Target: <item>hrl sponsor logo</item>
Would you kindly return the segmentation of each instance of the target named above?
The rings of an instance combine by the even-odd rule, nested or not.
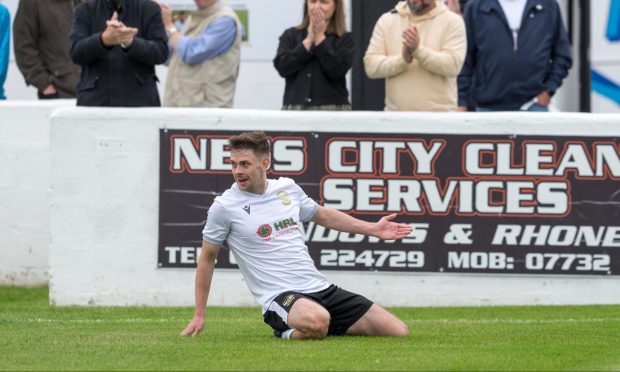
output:
[[[274,226],[277,231],[282,230],[283,230],[290,227],[297,226],[297,222],[292,218],[288,218],[290,219],[286,219],[279,222],[274,223]]]

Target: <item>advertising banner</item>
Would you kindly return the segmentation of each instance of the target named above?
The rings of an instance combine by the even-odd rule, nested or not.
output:
[[[386,214],[398,213],[397,221],[413,225],[414,231],[403,241],[381,241],[376,238],[328,230],[312,222],[298,225],[319,270],[391,271],[398,272],[458,272],[508,274],[555,274],[618,275],[620,271],[620,147],[617,137],[566,137],[494,135],[404,134],[297,132],[268,132],[272,146],[272,162],[268,178],[291,177],[314,201],[368,221],[376,221]],[[233,185],[226,139],[237,132],[163,129],[160,133],[160,160],[159,267],[194,267],[199,254],[207,212],[214,199]],[[217,267],[234,268],[236,264],[229,249],[221,249]]]

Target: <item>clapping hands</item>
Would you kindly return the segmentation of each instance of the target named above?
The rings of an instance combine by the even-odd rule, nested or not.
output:
[[[320,7],[315,7],[312,11],[310,15],[310,28],[312,28],[314,36],[314,44],[317,45],[321,43],[325,38],[325,34],[327,30],[328,25],[328,21],[327,21],[324,13]]]
[[[117,12],[114,12],[110,20],[106,21],[106,28],[103,33],[101,37],[104,45],[109,47],[110,46],[119,45],[127,47],[132,43],[134,38],[138,32],[138,28],[128,27],[122,22],[118,20],[118,16]]]
[[[420,41],[419,33],[416,26],[412,26],[408,28],[403,32],[403,45],[402,54],[404,59],[407,63],[411,63],[413,59],[412,53],[418,48]]]
[[[322,43],[325,39],[325,35],[328,26],[329,20],[327,20],[325,15],[323,11],[320,7],[316,7],[311,9],[309,13],[310,21],[307,29],[308,35],[303,42],[304,46],[308,51],[314,45],[318,45]]]

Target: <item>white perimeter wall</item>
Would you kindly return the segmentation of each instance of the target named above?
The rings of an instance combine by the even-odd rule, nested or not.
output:
[[[76,102],[69,100],[60,100],[53,102],[0,102],[0,285],[17,285],[26,286],[47,284],[48,278],[49,217],[48,210],[49,168],[49,119],[52,111],[59,106],[73,106]]]
[[[310,113],[242,110],[160,109],[105,109],[63,108],[54,112],[51,121],[50,258],[50,302],[57,305],[193,305],[194,269],[157,269],[159,166],[159,129],[267,130],[284,131],[293,129],[313,131],[443,133],[468,134],[538,134],[545,133],[583,136],[620,135],[619,115],[546,114],[413,114],[391,113]],[[405,306],[536,304],[599,304],[620,303],[620,277],[415,273],[327,272],[328,278],[343,287],[361,293],[386,306]],[[250,305],[254,303],[238,271],[219,269],[215,274],[209,305]]]

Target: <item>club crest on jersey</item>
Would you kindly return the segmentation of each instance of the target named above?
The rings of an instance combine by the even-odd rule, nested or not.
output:
[[[268,224],[264,224],[260,226],[257,231],[258,236],[262,238],[265,238],[270,236],[272,232],[272,227]]]
[[[291,200],[290,200],[286,191],[279,191],[277,194],[277,195],[281,200],[282,204],[287,205],[291,204]]]

